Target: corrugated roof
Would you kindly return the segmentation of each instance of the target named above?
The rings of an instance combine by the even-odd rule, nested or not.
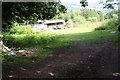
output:
[[[43,22],[46,24],[51,23],[56,23],[61,22],[65,23],[65,21],[60,19],[56,19],[58,20],[48,21]]]
[[[43,22],[45,21],[39,20],[36,22]]]

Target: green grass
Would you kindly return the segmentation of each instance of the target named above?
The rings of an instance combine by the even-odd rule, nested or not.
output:
[[[96,44],[100,43],[105,40],[111,40],[115,46],[120,46],[120,43],[118,43],[120,38],[120,33],[116,33],[112,34],[108,32],[113,31],[117,29],[104,30],[94,31],[94,29],[101,23],[94,23],[92,24],[82,24],[75,28],[71,29],[60,30],[42,31],[38,32],[34,32],[31,34],[5,34],[4,32],[3,37],[4,44],[10,47],[20,47],[22,49],[32,47],[37,48],[37,53],[29,57],[21,57],[9,56],[5,56],[5,58],[3,62],[6,62],[2,65],[7,66],[9,66],[13,64],[19,64],[17,63],[24,64],[25,64],[29,63],[33,61],[39,61],[43,60],[47,57],[52,54],[60,53],[60,51],[64,51],[67,47],[68,46],[78,44],[85,43]],[[17,66],[19,65],[15,65]]]

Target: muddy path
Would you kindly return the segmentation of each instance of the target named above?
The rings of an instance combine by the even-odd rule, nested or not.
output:
[[[119,73],[119,63],[118,65],[119,60],[118,60],[120,49],[119,47],[113,46],[111,42],[102,42],[104,43],[96,44],[89,44],[87,43],[74,45],[70,47],[66,50],[63,52],[61,51],[60,53],[49,57],[43,61],[35,63],[31,63],[24,66],[21,66],[19,69],[15,70],[14,69],[9,71],[9,72],[3,69],[3,78],[116,78],[120,77],[119,74],[115,75],[117,74],[115,73]]]

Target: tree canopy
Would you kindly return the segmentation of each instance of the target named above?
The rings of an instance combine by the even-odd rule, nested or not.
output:
[[[105,3],[103,0],[99,0],[101,1],[99,3],[104,5],[103,9],[104,8],[110,9],[108,8],[113,9],[114,9],[114,5],[119,5],[119,1],[118,3],[119,0],[105,0]],[[84,7],[88,6],[88,4],[87,0],[81,0],[80,3],[82,7]]]
[[[52,18],[60,13],[65,13],[67,9],[66,9],[64,5],[61,4],[61,2],[3,2],[2,5],[2,20],[3,24],[5,24],[10,25],[11,23],[11,22],[15,21],[19,23],[25,22],[24,23],[31,20],[33,21],[39,19],[45,20],[46,19],[48,20]]]
[[[111,19],[115,17],[116,15],[117,17],[120,12],[120,10],[114,9],[113,10],[109,12],[105,15],[105,19]]]
[[[82,7],[84,7],[88,6],[88,2],[85,0],[81,0],[80,3]]]

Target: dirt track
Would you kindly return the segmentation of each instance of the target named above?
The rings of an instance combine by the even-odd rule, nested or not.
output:
[[[4,74],[2,74],[7,76],[3,76],[3,78],[9,77],[20,78],[109,78],[118,77],[120,76],[113,74],[115,73],[119,73],[118,64],[118,55],[120,48],[113,46],[111,42],[102,42],[104,43],[96,44],[87,44],[87,43],[75,45],[70,47],[64,52],[61,51],[59,54],[51,56],[43,61],[38,63],[32,63],[25,66],[21,66],[18,70],[11,70],[7,75],[5,74],[7,72],[3,71]]]

